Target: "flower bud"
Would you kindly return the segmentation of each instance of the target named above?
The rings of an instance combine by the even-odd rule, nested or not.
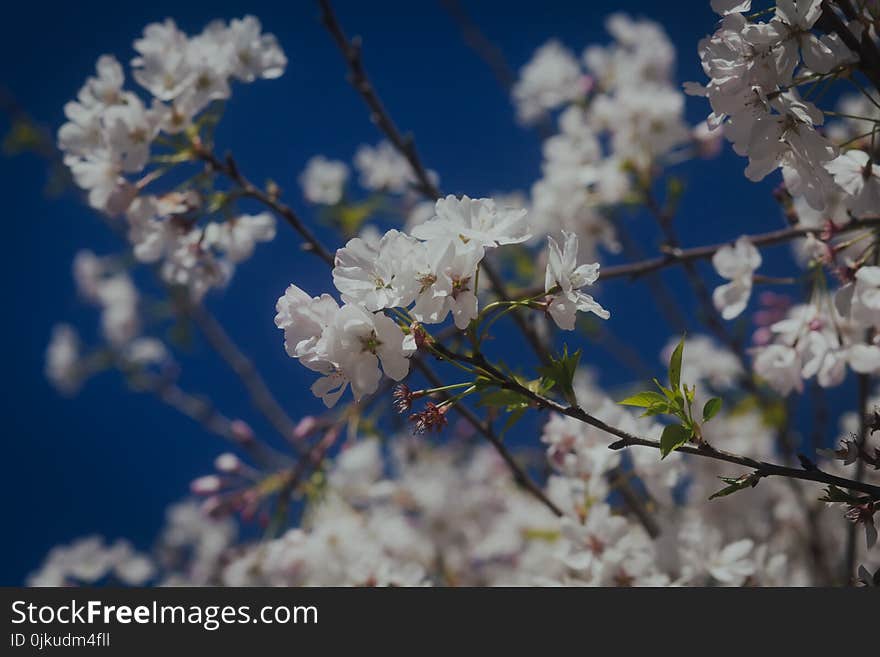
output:
[[[221,479],[216,475],[207,475],[198,478],[192,481],[190,486],[191,492],[197,495],[212,495],[218,492],[222,485]]]

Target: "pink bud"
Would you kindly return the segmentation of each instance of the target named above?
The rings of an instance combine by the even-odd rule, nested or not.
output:
[[[759,300],[762,305],[768,306],[772,306],[776,304],[780,296],[771,291],[764,291],[759,296]]]
[[[773,335],[769,328],[763,327],[755,331],[753,335],[753,342],[755,345],[762,346],[769,344],[772,341]]]
[[[198,495],[212,495],[218,492],[223,484],[219,476],[213,475],[208,475],[197,478],[191,483],[190,488],[192,493]]]
[[[317,425],[317,419],[313,416],[304,416],[299,422],[295,428],[293,434],[293,438],[296,440],[303,440],[314,431]]]
[[[248,444],[253,443],[255,439],[255,435],[251,427],[247,423],[237,418],[230,423],[230,428],[233,438],[238,442],[242,444]]]
[[[218,456],[215,460],[215,467],[219,472],[228,473],[232,473],[237,471],[241,464],[239,459],[235,454],[229,453],[225,453]]]
[[[595,80],[592,76],[588,75],[581,76],[580,85],[582,93],[585,95],[589,94],[595,86]]]

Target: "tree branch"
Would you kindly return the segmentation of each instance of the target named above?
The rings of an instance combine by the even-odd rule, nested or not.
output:
[[[566,406],[534,392],[500,371],[488,362],[481,354],[469,355],[454,353],[439,344],[433,345],[445,358],[467,363],[481,369],[500,387],[517,393],[522,396],[535,402],[538,408],[551,410],[583,422],[620,439],[610,445],[611,449],[617,450],[632,446],[643,446],[660,450],[660,442],[640,437],[608,424],[588,413],[578,406]],[[755,470],[760,476],[779,476],[822,483],[860,492],[868,495],[873,499],[880,500],[880,487],[863,482],[836,476],[817,469],[804,470],[758,460],[717,449],[705,443],[699,446],[687,445],[679,447],[677,451],[702,457],[731,463]]]
[[[417,180],[417,188],[422,194],[436,200],[442,195],[431,180],[431,176],[423,164],[411,135],[404,136],[399,130],[382,103],[363,65],[359,37],[349,40],[337,19],[331,3],[327,0],[318,0],[322,13],[321,20],[333,38],[346,61],[349,71],[349,82],[361,96],[371,111],[371,119],[387,137],[392,144],[407,160]]]
[[[216,318],[201,304],[186,303],[182,311],[195,322],[209,343],[241,381],[248,393],[253,404],[282,436],[302,454],[302,447],[294,441],[294,433],[296,425],[277,400],[249,357],[243,353]]]
[[[272,195],[257,187],[241,173],[231,156],[227,156],[224,161],[219,158],[197,138],[191,145],[196,156],[207,164],[212,169],[226,176],[240,187],[242,196],[249,197],[259,201],[285,219],[306,242],[304,248],[314,253],[332,268],[334,264],[334,256],[323,246],[315,235],[305,224],[294,210]]]

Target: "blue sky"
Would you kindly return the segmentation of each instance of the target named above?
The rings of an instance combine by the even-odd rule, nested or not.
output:
[[[50,199],[44,196],[45,168],[37,158],[0,159],[7,252],[0,265],[6,312],[0,327],[6,354],[6,385],[0,400],[5,422],[0,470],[5,504],[0,584],[18,584],[52,545],[89,532],[129,537],[145,548],[161,523],[165,505],[185,495],[190,479],[208,471],[224,445],[148,397],[127,392],[113,373],[91,381],[75,400],[61,399],[42,378],[43,354],[52,323],[61,319],[94,328],[95,314],[77,301],[69,274],[71,257],[79,247],[106,254],[118,246],[90,212],[72,198]],[[198,31],[211,19],[255,14],[278,37],[291,63],[282,79],[236,87],[217,137],[220,148],[231,150],[252,180],[276,179],[293,205],[305,208],[295,181],[306,160],[316,152],[348,161],[359,144],[380,139],[359,99],[345,81],[343,61],[318,21],[315,2],[169,2],[18,3],[17,16],[0,27],[0,80],[32,115],[55,131],[63,120],[62,105],[73,96],[101,53],[114,53],[124,62],[132,56],[131,42],[148,22],[171,16],[188,32]],[[402,128],[413,131],[426,164],[440,173],[444,191],[478,196],[516,188],[527,189],[539,173],[540,145],[536,136],[516,125],[509,102],[484,64],[463,43],[456,27],[437,2],[337,1],[337,11],[348,33],[363,35],[366,64],[386,104]],[[539,3],[469,2],[472,16],[518,68],[543,41],[554,36],[579,52],[587,43],[607,41],[602,19],[614,9],[659,20],[679,49],[679,80],[703,79],[695,52],[698,39],[712,30],[715,18],[706,3],[662,3],[620,0],[577,3],[549,0]],[[297,251],[296,235],[280,225],[278,238],[239,270],[231,288],[208,303],[253,358],[294,417],[320,408],[306,390],[310,375],[283,354],[280,335],[272,321],[275,300],[292,280],[314,293],[329,289],[329,273]],[[774,181],[755,186],[742,176],[744,162],[728,151],[721,158],[678,168],[688,188],[680,211],[680,233],[691,246],[783,226],[783,221],[769,193]],[[635,346],[660,373],[657,353],[670,336],[642,283],[603,286],[600,301],[614,312],[608,328]],[[183,360],[185,385],[193,391],[208,391],[226,414],[255,418],[239,385],[199,342]],[[603,382],[617,386],[630,378],[602,351],[585,344],[585,359],[600,369]],[[649,252],[658,242],[648,215],[626,219]],[[685,307],[693,310],[692,296],[678,272],[665,274]],[[765,262],[767,274],[785,274],[788,261],[785,248]],[[695,123],[708,112],[701,99],[689,99],[688,115]]]

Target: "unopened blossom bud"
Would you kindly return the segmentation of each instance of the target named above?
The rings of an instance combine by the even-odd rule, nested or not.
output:
[[[596,81],[594,77],[590,75],[582,75],[580,79],[580,88],[583,95],[587,95],[594,89],[596,85]]]
[[[773,333],[768,327],[761,327],[754,332],[752,338],[753,343],[757,346],[765,346],[771,343],[773,339]]]
[[[754,313],[753,317],[753,321],[756,326],[763,327],[768,326],[779,320],[778,313],[772,310],[761,310]]]
[[[198,478],[191,482],[190,488],[192,493],[198,495],[211,495],[217,493],[223,484],[219,476],[213,475],[207,475]]]
[[[316,429],[318,423],[316,418],[313,416],[305,416],[299,421],[294,429],[292,437],[297,441],[305,439],[309,435]]]
[[[230,428],[233,439],[242,444],[252,444],[255,440],[255,435],[251,427],[247,423],[239,419],[231,421]]]
[[[759,296],[759,301],[762,305],[767,306],[774,306],[778,305],[786,299],[783,296],[771,291],[764,291]]]
[[[320,442],[321,446],[324,451],[328,450],[335,443],[339,436],[340,431],[336,428],[331,428],[325,433]]]
[[[414,338],[415,344],[417,349],[421,349],[430,344],[432,340],[420,323],[414,322],[410,327],[412,337]]]
[[[225,453],[218,456],[215,460],[215,467],[219,472],[228,473],[232,473],[237,471],[241,464],[240,460],[235,454],[229,453]]]
[[[260,496],[254,490],[246,490],[240,496],[238,502],[238,511],[243,521],[248,522],[254,519],[259,507]]]

